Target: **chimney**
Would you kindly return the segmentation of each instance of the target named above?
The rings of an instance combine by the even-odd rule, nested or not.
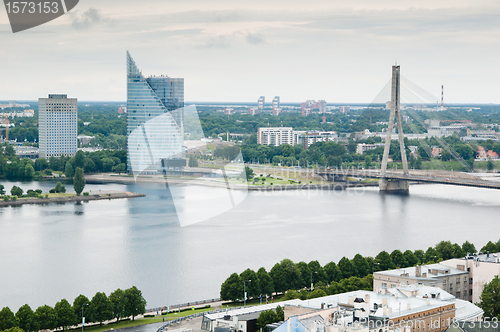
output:
[[[350,296],[348,298],[348,304],[350,305],[354,305],[354,297]]]
[[[416,266],[416,277],[421,277],[421,266]]]
[[[427,278],[427,273],[422,273],[422,277],[425,278]]]
[[[384,307],[383,305],[383,316],[386,316],[388,311],[387,308],[386,304]]]
[[[388,310],[388,314],[392,314],[392,308],[389,308]]]
[[[321,303],[321,309],[323,310],[325,306],[325,303]]]
[[[365,296],[365,301],[369,306],[370,302],[370,296],[371,295],[367,294]]]
[[[383,307],[387,307],[388,305],[388,300],[389,299],[386,298],[382,299],[382,305]]]
[[[428,307],[431,303],[431,301],[429,300],[427,300],[426,304]]]
[[[407,305],[407,310],[411,310],[411,305],[409,302]]]

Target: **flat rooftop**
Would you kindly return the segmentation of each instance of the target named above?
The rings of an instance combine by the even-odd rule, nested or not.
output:
[[[435,264],[421,265],[421,276],[419,277],[416,276],[417,267],[412,267],[390,270],[374,272],[374,276],[378,276],[382,275],[386,276],[403,277],[415,279],[430,280],[446,276],[467,274],[468,272],[454,268],[438,263]]]

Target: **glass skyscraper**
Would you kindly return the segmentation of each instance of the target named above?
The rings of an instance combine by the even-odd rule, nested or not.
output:
[[[178,160],[184,158],[184,150],[183,146],[184,136],[183,120],[184,116],[184,79],[165,76],[145,78],[136,65],[129,52],[127,52],[127,128],[128,168],[129,172],[136,174],[143,172],[156,172],[166,160]]]

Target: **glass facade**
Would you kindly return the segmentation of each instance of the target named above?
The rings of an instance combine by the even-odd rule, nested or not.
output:
[[[184,158],[183,140],[184,136],[183,122],[184,106],[184,82],[182,78],[156,77],[145,78],[137,67],[129,52],[127,52],[127,127],[128,171],[137,175],[142,172],[155,172],[161,168],[162,159],[175,159]]]

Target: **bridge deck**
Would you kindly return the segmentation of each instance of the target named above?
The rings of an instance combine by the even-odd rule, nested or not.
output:
[[[383,176],[380,171],[366,170],[333,170],[331,171],[321,171],[317,172],[318,175],[329,180],[336,178],[354,177],[367,178],[384,178],[390,180],[405,180],[414,182],[431,183],[462,186],[495,189],[500,189],[500,181],[494,181],[484,180],[480,177],[460,172],[449,172],[438,171],[434,173],[432,172],[419,172],[413,171],[406,175],[401,172],[393,172],[389,171]],[[444,175],[448,173],[449,176]]]

